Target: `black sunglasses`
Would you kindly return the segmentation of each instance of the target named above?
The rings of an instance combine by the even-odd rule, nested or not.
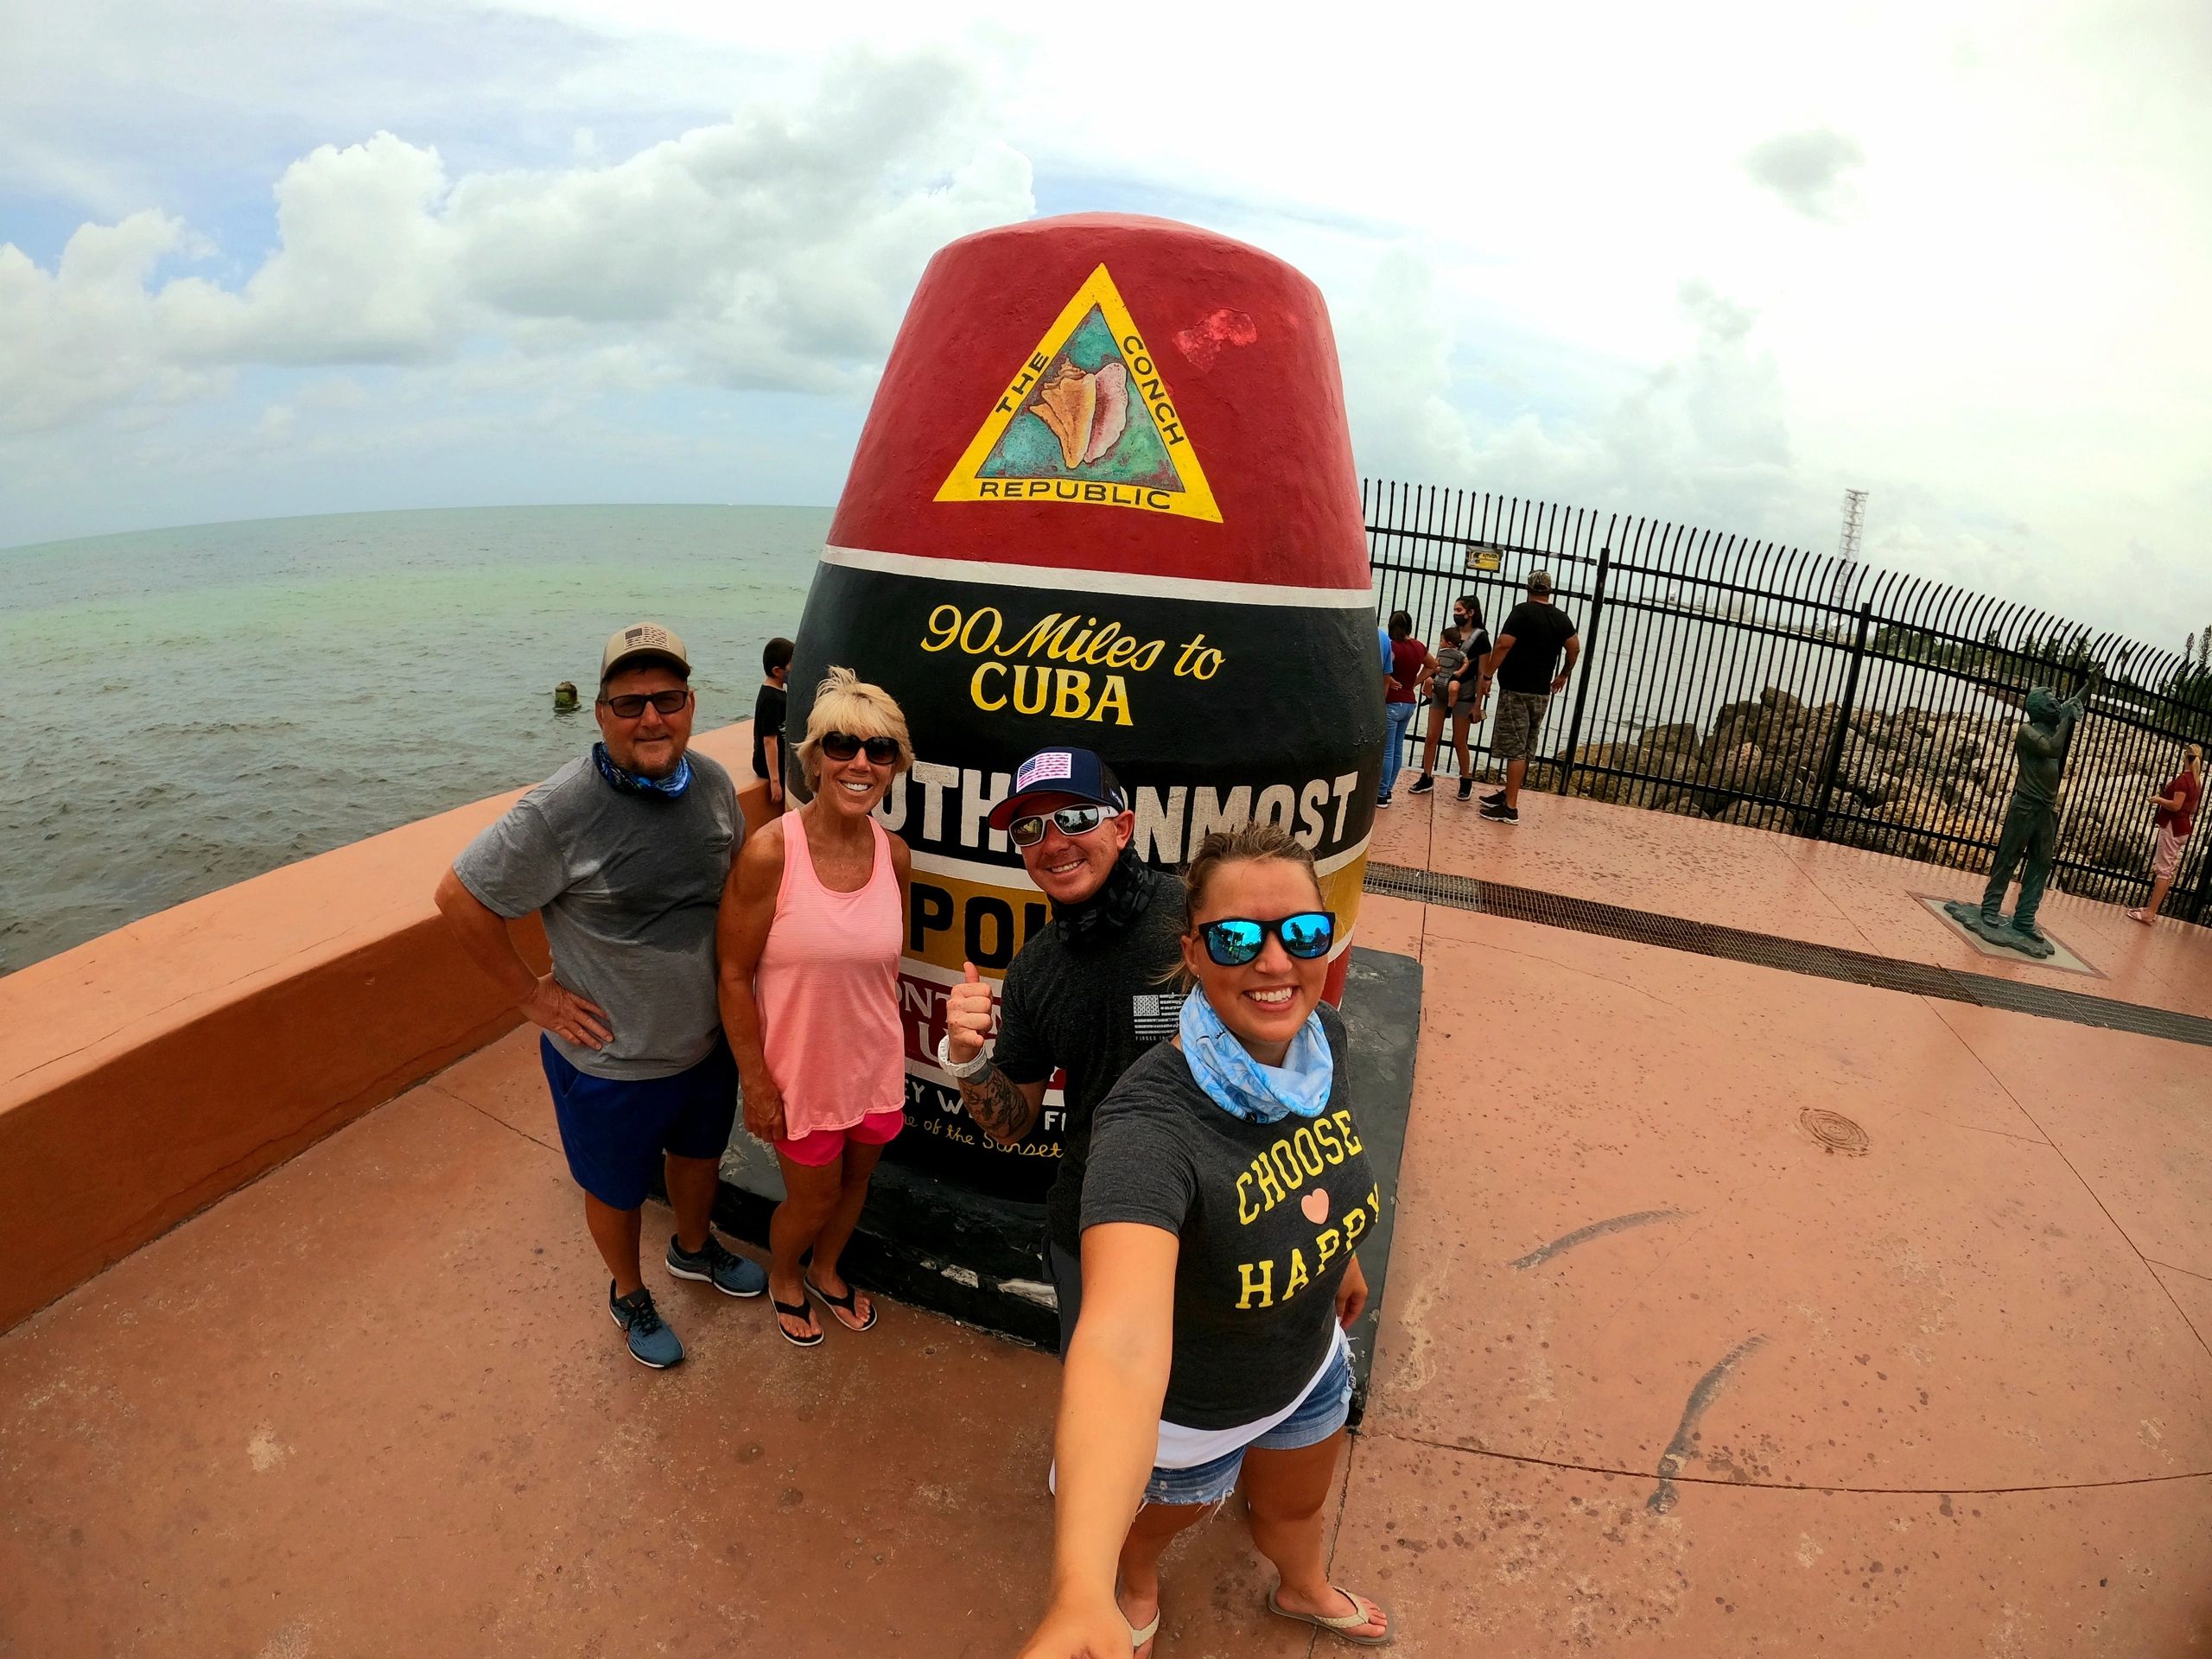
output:
[[[1112,810],[1095,804],[1065,807],[1048,814],[1023,816],[1012,820],[1008,827],[1008,835],[1016,848],[1028,848],[1042,841],[1047,819],[1065,836],[1072,837],[1088,834],[1107,819],[1119,815]]]
[[[1258,958],[1269,935],[1278,938],[1287,953],[1295,959],[1310,960],[1325,957],[1332,947],[1335,923],[1332,912],[1317,911],[1293,914],[1276,920],[1227,918],[1203,925],[1199,930],[1210,958],[1218,966],[1245,966]]]
[[[626,694],[610,697],[603,696],[599,701],[619,718],[628,720],[639,717],[649,702],[662,715],[673,715],[687,706],[692,695],[688,689],[673,689],[646,694]]]
[[[819,746],[822,753],[834,761],[847,762],[864,750],[870,764],[886,766],[895,764],[900,759],[901,748],[898,740],[887,736],[873,736],[863,739],[841,731],[833,730],[823,733]]]

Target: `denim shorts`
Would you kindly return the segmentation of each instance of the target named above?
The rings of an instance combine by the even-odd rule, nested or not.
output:
[[[1221,1502],[1235,1491],[1246,1452],[1252,1449],[1300,1449],[1325,1441],[1346,1423],[1354,1386],[1347,1347],[1340,1341],[1332,1361],[1288,1416],[1242,1447],[1208,1462],[1186,1468],[1154,1468],[1144,1491],[1145,1502],[1170,1504],[1200,1504]]]

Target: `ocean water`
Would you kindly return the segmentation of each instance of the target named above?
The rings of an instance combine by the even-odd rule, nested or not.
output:
[[[291,861],[543,777],[596,738],[590,713],[556,714],[552,687],[573,679],[589,700],[605,635],[625,622],[648,618],[674,627],[691,648],[701,729],[750,716],[765,641],[795,631],[830,516],[826,509],[668,506],[487,509],[384,512],[217,524],[0,550],[0,655],[9,693],[0,703],[8,759],[0,767],[0,973],[10,972],[143,916]]]

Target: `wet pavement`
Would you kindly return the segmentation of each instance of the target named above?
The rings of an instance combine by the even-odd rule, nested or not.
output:
[[[2153,1656],[2212,1649],[2212,1097],[2206,1049],[1370,895],[1360,942],[1419,956],[1426,975],[1421,1045],[1372,1399],[1332,1513],[1338,1576],[1390,1605],[1407,1654]],[[526,1033],[512,1034],[331,1136],[0,1337],[0,1655],[1003,1654],[1043,1604],[1052,1518],[1044,1484],[1058,1369],[1051,1358],[893,1305],[876,1330],[801,1352],[778,1339],[766,1307],[647,1273],[691,1357],[664,1375],[630,1362],[610,1319]],[[1767,834],[1586,803],[1532,798],[1511,830],[1446,800],[1405,800],[1382,816],[1372,857],[2197,1013],[2212,1012],[2212,934],[2052,894],[2044,917],[2101,977],[1988,963],[1945,933],[1915,896],[1978,892],[1974,876]],[[1336,1651],[1260,1611],[1268,1577],[1234,1515],[1219,1516],[1170,1554],[1161,1658]],[[655,1262],[669,1223],[651,1210],[647,1253]]]

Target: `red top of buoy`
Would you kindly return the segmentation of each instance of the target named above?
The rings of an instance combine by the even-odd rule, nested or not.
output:
[[[1292,587],[1367,589],[1370,575],[1333,337],[1319,290],[1295,270],[1260,249],[1192,226],[1154,218],[1098,214],[1042,219],[970,235],[940,250],[923,273],[879,386],[830,533],[832,546],[899,556]]]

